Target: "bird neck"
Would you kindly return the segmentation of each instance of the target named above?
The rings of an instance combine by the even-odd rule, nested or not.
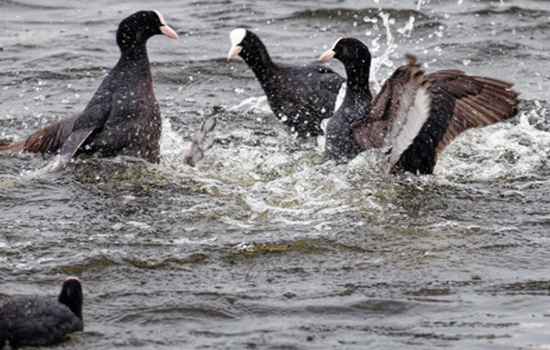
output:
[[[149,64],[147,50],[145,43],[136,43],[132,45],[121,49],[121,60],[128,61],[138,62],[143,61]]]
[[[133,48],[128,50],[122,51],[120,58],[116,66],[116,70],[122,74],[126,74],[123,72],[137,72],[137,76],[144,77],[142,76],[148,77],[151,81],[151,70],[146,48],[145,46],[137,47],[137,46]]]
[[[58,299],[59,303],[66,305],[78,318],[82,320],[83,319],[82,310],[82,300],[80,299],[71,298],[65,295],[60,295]]]
[[[252,49],[247,49],[245,53],[244,51],[241,56],[246,63],[252,70],[256,76],[259,81],[263,83],[267,80],[270,74],[276,67],[276,66],[271,59],[267,50],[261,41],[258,39],[252,47]]]
[[[352,62],[345,65],[347,77],[347,83],[346,94],[342,106],[350,111],[343,113],[338,113],[343,123],[349,123],[354,126],[356,122],[363,120],[371,107],[372,95],[369,85],[370,69],[370,61]]]
[[[351,159],[361,152],[361,146],[354,140],[353,133],[355,128],[367,120],[371,107],[372,95],[369,88],[369,67],[360,66],[346,65],[346,70],[348,78],[344,100],[340,107],[329,120],[326,132],[326,155],[328,159]]]
[[[370,59],[365,59],[365,60],[345,62],[345,67],[347,78],[347,92],[354,93],[360,95],[368,95],[372,100],[372,95],[369,88],[370,68],[371,63]]]

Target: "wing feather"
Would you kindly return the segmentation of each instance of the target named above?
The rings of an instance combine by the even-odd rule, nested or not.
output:
[[[450,97],[455,99],[455,106],[453,115],[451,116],[449,128],[443,138],[438,144],[436,150],[436,156],[439,156],[450,143],[461,133],[471,128],[476,128],[488,126],[501,121],[509,119],[517,114],[518,95],[514,90],[509,90],[513,84],[495,79],[475,76],[461,76],[456,79],[472,80],[482,85],[478,93],[474,95],[470,95],[465,98],[459,98],[455,95]]]
[[[56,153],[61,147],[69,135],[73,127],[74,121],[80,116],[79,114],[68,118],[63,119],[48,125],[30,135],[25,139],[18,141],[6,146],[0,147],[0,152],[23,152],[49,154]]]
[[[391,150],[388,156],[386,164],[386,170],[391,170],[399,161],[403,153],[411,146],[430,116],[430,111],[432,100],[429,92],[430,82],[426,80],[423,72],[413,56],[407,56],[408,61],[408,65],[404,67],[407,73],[403,75],[405,78],[398,81],[402,84],[394,87],[394,97],[392,100],[391,114],[388,119],[391,125],[391,130],[389,133],[389,141],[391,146]]]
[[[386,164],[386,170],[391,172],[400,169],[416,173],[431,173],[439,156],[449,144],[467,129],[488,126],[515,116],[517,112],[518,94],[511,89],[513,84],[492,78],[476,76],[468,76],[460,70],[445,70],[425,75],[413,56],[407,56],[408,65],[398,68],[373,101],[372,110],[369,116],[370,121],[385,121],[386,143],[391,145]],[[368,144],[366,136],[375,123],[361,125],[354,133],[357,142],[363,147]]]

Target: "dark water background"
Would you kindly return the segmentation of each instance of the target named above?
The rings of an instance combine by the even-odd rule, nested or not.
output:
[[[550,2],[545,0],[476,1],[472,0],[409,1],[310,0],[126,1],[0,0],[0,139],[20,138],[45,124],[81,111],[107,72],[119,59],[114,34],[119,21],[137,10],[156,8],[181,35],[180,41],[155,36],[148,44],[157,97],[164,117],[161,165],[125,158],[79,160],[56,175],[36,171],[48,162],[36,155],[0,155],[0,297],[33,294],[56,296],[66,275],[78,275],[84,280],[86,329],[59,347],[78,349],[550,349],[550,164],[550,125],[547,100],[550,96]],[[365,153],[346,166],[323,163],[322,140],[296,141],[270,114],[257,82],[241,60],[226,64],[229,30],[242,26],[256,30],[276,60],[290,64],[311,63],[341,35],[363,39],[379,59],[374,64],[373,88],[401,64],[404,52],[415,53],[428,69],[453,68],[513,81],[524,100],[516,121],[469,132],[454,142],[444,154],[433,176],[382,176],[377,166],[380,154]],[[217,142],[195,170],[181,161],[191,138],[202,118],[218,112]],[[340,63],[334,62],[330,66],[343,73]]]

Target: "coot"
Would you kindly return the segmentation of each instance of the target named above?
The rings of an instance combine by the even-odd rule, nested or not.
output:
[[[449,143],[464,131],[470,128],[487,126],[513,117],[517,114],[518,94],[510,89],[513,85],[500,80],[479,76],[468,76],[459,70],[442,70],[426,75],[412,55],[406,55],[407,65],[398,68],[382,87],[380,92],[373,99],[369,86],[369,75],[371,56],[367,46],[355,38],[342,38],[337,40],[333,47],[324,53],[318,60],[325,61],[333,57],[339,60],[344,64],[347,76],[347,91],[342,105],[328,122],[326,134],[326,154],[329,159],[344,160],[353,158],[363,150],[391,146],[385,167],[388,172],[399,170],[415,173],[428,174],[432,173],[438,158]]]
[[[140,11],[124,19],[119,25],[116,35],[116,40],[121,52],[120,59],[114,68],[107,75],[82,113],[49,125],[31,135],[26,139],[7,146],[1,147],[0,151],[46,153],[55,153],[59,151],[66,160],[79,153],[97,154],[101,156],[127,155],[142,158],[153,163],[158,163],[160,146],[159,141],[161,130],[161,119],[159,107],[153,91],[153,85],[146,45],[147,40],[154,35],[161,34],[177,40],[178,34],[167,25],[159,11]]]
[[[11,298],[0,303],[0,349],[8,343],[13,349],[24,346],[41,346],[54,344],[60,342],[66,334],[83,330],[82,306],[83,298],[81,283],[77,277],[69,277],[64,281],[58,301],[38,296]]]
[[[286,67],[275,64],[271,59],[266,48],[258,36],[249,30],[241,28],[233,30],[230,34],[231,48],[228,54],[228,61],[239,55],[253,71],[266,95],[269,105],[276,117],[300,136],[316,136],[322,134],[321,121],[332,116],[335,108],[336,97],[345,79],[327,67],[313,66]]]

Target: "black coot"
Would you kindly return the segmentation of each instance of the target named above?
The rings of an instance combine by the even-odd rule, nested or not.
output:
[[[325,61],[334,56],[344,64],[347,75],[347,91],[342,105],[328,122],[326,134],[326,154],[329,159],[343,160],[353,158],[360,152],[367,149],[391,146],[385,167],[388,172],[399,170],[415,173],[428,174],[432,173],[438,158],[448,144],[464,131],[470,128],[487,126],[513,117],[517,114],[518,94],[510,89],[513,85],[499,80],[478,76],[468,76],[458,70],[444,70],[425,75],[413,56],[407,55],[408,64],[397,69],[389,79],[385,82],[377,96],[373,100],[369,86],[369,75],[371,56],[367,47],[359,40],[352,38],[343,38],[336,41],[333,47],[324,53],[318,60]]]
[[[60,151],[63,158],[69,158],[78,153],[94,153],[102,156],[125,155],[143,158],[149,162],[158,163],[159,157],[161,126],[160,110],[154,94],[150,66],[146,46],[147,40],[154,35],[163,34],[171,38],[178,38],[177,33],[166,24],[161,14],[157,11],[140,11],[124,19],[119,25],[116,36],[117,43],[121,51],[121,56],[117,64],[107,75],[82,113],[47,126],[31,135],[25,140],[0,148],[0,150],[16,152],[53,153]]]
[[[275,64],[271,59],[266,48],[258,36],[246,29],[240,28],[230,32],[231,48],[228,54],[228,61],[238,55],[245,61],[255,74],[266,95],[269,105],[276,117],[300,136],[316,136],[322,134],[322,130],[320,126],[322,120],[331,117],[334,111],[337,95],[345,79],[327,67],[313,66],[285,67]]]
[[[70,333],[80,331],[84,329],[82,314],[83,295],[80,280],[75,277],[68,277],[63,285],[57,301],[37,296],[33,297],[27,297],[11,298],[0,303],[0,349],[8,344],[13,348],[28,346],[41,346],[54,344],[62,340],[64,336]]]

